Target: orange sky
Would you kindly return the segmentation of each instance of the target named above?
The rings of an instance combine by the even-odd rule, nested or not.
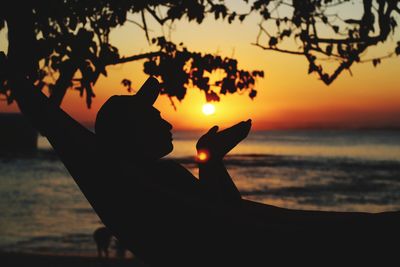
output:
[[[359,64],[352,67],[353,76],[345,72],[331,86],[326,86],[314,75],[307,75],[308,65],[304,57],[267,52],[251,45],[256,39],[258,18],[252,16],[243,23],[236,22],[230,25],[225,22],[216,22],[210,18],[201,25],[185,22],[175,22],[171,39],[177,43],[182,41],[190,50],[215,53],[225,56],[232,56],[238,59],[240,67],[244,69],[263,69],[267,77],[257,82],[258,95],[253,101],[245,95],[232,95],[222,96],[222,101],[216,104],[216,114],[209,116],[202,115],[201,108],[205,101],[204,95],[198,89],[189,89],[186,97],[181,103],[176,101],[178,110],[174,111],[167,96],[160,96],[155,106],[160,109],[163,116],[173,124],[175,129],[205,129],[217,124],[223,127],[249,118],[253,119],[253,129],[325,127],[348,127],[352,128],[365,127],[400,127],[400,57],[386,60],[376,69],[370,64]],[[109,77],[101,77],[95,87],[97,96],[94,100],[92,109],[88,110],[83,99],[79,98],[78,92],[69,91],[63,103],[62,107],[78,120],[87,124],[93,121],[97,111],[107,98],[114,94],[126,94],[120,82],[124,77],[133,80],[133,88],[137,88],[147,79],[142,71],[142,61],[107,68]],[[111,35],[111,40],[120,50],[122,55],[131,55],[154,50],[157,48],[148,46],[144,33],[132,23],[125,26],[114,30]],[[7,112],[18,110],[15,105],[10,106],[0,103],[0,111]],[[152,36],[158,36],[161,27],[152,23]],[[5,39],[3,30],[0,49],[5,49]],[[375,50],[369,53],[379,52]]]

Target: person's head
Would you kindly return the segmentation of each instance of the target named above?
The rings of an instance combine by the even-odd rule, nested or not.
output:
[[[158,110],[152,106],[158,96],[160,89],[158,81],[151,76],[144,84],[137,94],[132,96],[128,95],[113,96],[108,99],[100,109],[97,115],[95,125],[95,131],[100,141],[110,152],[115,153],[118,158],[122,157],[127,159],[150,160],[156,160],[170,153],[173,149],[171,132],[172,126],[166,120],[162,119]]]

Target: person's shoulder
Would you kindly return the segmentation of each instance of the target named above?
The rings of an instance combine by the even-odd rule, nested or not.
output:
[[[172,166],[170,167],[174,166],[177,167],[175,166],[180,166],[180,164],[174,160],[172,159],[160,159],[156,161],[156,165],[157,164],[161,166]]]
[[[185,169],[184,167],[174,160],[168,159],[159,159],[161,160],[157,160],[154,165],[155,168],[160,168],[158,169],[166,171],[168,170],[172,171],[176,170]]]
[[[182,165],[176,161],[171,159],[161,159],[157,161],[157,164],[159,168],[159,170],[164,172],[164,174],[175,174],[179,176],[190,176],[191,178],[195,178],[189,170],[187,169]]]

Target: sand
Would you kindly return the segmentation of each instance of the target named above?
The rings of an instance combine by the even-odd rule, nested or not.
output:
[[[136,259],[99,259],[95,257],[75,256],[54,255],[40,254],[18,253],[10,252],[0,252],[0,265],[4,267],[72,267],[95,267],[99,266],[104,267],[145,267],[145,265]]]

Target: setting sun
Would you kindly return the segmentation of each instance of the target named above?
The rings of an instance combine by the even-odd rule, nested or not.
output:
[[[209,115],[211,115],[215,113],[215,106],[213,104],[207,103],[203,105],[202,110],[204,114],[208,116]]]

